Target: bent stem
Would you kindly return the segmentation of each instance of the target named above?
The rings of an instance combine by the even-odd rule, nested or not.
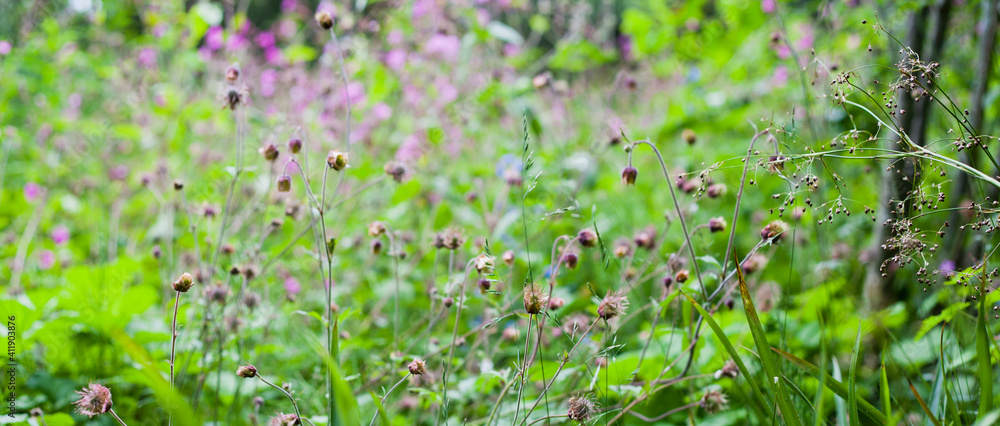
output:
[[[117,422],[123,426],[127,426],[127,425],[117,414],[113,409],[109,409],[109,413],[114,417]]]
[[[406,380],[409,378],[412,373],[408,372],[405,376],[392,386],[380,400],[380,406],[384,406],[385,402],[389,396],[393,391],[395,389]],[[376,412],[371,421],[369,426],[374,426],[375,423],[378,417],[378,412]]]
[[[269,386],[276,389],[285,395],[290,401],[293,407],[296,417],[300,422],[307,421],[301,416],[296,402],[294,398],[286,391],[282,388],[266,380],[260,375],[256,374],[257,378],[264,383]]]
[[[545,387],[542,392],[531,407],[526,413],[524,422],[526,423],[528,417],[538,405],[554,383],[560,373],[568,362],[570,358],[575,351],[594,327],[598,324],[600,320],[599,316],[582,334],[580,338],[566,355],[560,364],[549,383]]]

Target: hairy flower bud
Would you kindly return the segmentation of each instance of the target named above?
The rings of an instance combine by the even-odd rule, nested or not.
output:
[[[764,227],[761,231],[761,238],[765,240],[772,240],[776,243],[782,240],[785,232],[790,228],[783,220],[778,219],[771,222]]]
[[[276,185],[278,192],[289,192],[291,187],[291,177],[288,175],[281,175],[277,178]]]
[[[631,166],[626,166],[622,171],[621,178],[622,176],[622,183],[626,185],[634,185],[637,177],[637,169]]]
[[[590,229],[585,229],[578,232],[577,239],[583,247],[595,247],[598,242],[598,237],[595,231]]]
[[[320,11],[315,14],[315,19],[317,23],[322,29],[326,30],[330,30],[333,25],[333,19],[329,12],[325,11]]]
[[[268,161],[272,161],[276,160],[279,154],[278,148],[274,144],[269,142],[257,151]]]
[[[523,303],[526,311],[530,314],[539,314],[547,304],[548,300],[548,296],[540,286],[536,284],[526,287],[525,288],[523,294]]]
[[[328,154],[327,159],[327,163],[329,167],[337,171],[341,171],[349,167],[348,160],[348,154],[340,151],[331,150]]]
[[[194,281],[190,273],[184,272],[177,280],[173,282],[172,287],[175,291],[180,292],[187,292],[194,285]]]
[[[605,320],[607,320],[623,314],[629,305],[629,302],[622,291],[611,292],[609,291],[605,298],[599,303],[597,312],[599,317]]]
[[[419,359],[415,359],[410,363],[408,365],[408,369],[411,374],[416,375],[421,375],[425,374],[426,370],[426,364],[424,360]]]
[[[254,378],[257,374],[257,369],[252,365],[247,365],[245,366],[239,366],[237,369],[237,375],[244,378]]]
[[[299,153],[303,145],[302,140],[296,137],[292,137],[287,142],[287,146],[290,152],[294,154],[295,153]]]
[[[568,404],[567,419],[583,423],[591,419],[596,413],[596,407],[593,401],[586,396],[582,395],[570,397]]]
[[[75,391],[81,398],[74,403],[77,413],[91,417],[109,412],[113,405],[111,392],[107,387],[95,383],[91,383],[81,391]]]
[[[726,220],[722,217],[716,217],[710,219],[708,223],[710,231],[714,233],[716,232],[720,232],[725,230],[727,224]]]

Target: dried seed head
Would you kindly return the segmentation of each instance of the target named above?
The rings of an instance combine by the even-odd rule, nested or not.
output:
[[[95,383],[91,383],[80,391],[75,391],[81,398],[74,403],[76,407],[75,409],[77,413],[91,417],[106,413],[111,410],[113,404],[111,392],[107,387]]]
[[[180,292],[187,292],[194,285],[194,281],[190,273],[184,272],[186,273],[181,274],[179,278],[172,283],[172,287],[175,291]]]
[[[726,395],[717,390],[712,389],[705,393],[701,400],[702,407],[709,413],[716,413],[727,408],[728,402]]]
[[[781,241],[783,239],[784,235],[789,228],[788,224],[778,218],[766,225],[761,231],[761,238],[765,240],[772,240],[776,243]]]
[[[688,280],[690,275],[688,270],[681,270],[676,272],[675,276],[675,280],[680,283],[684,283]]]
[[[474,265],[476,269],[479,274],[491,274],[495,267],[495,262],[493,257],[484,253],[477,256],[474,260]]]
[[[404,179],[407,173],[407,169],[404,163],[397,161],[390,161],[385,164],[384,169],[385,174],[389,176],[398,183],[401,183]]]
[[[412,362],[408,364],[408,369],[411,374],[416,375],[421,375],[425,374],[426,370],[426,364],[424,360],[417,358],[412,361]]]
[[[629,303],[623,291],[619,291],[613,292],[609,291],[604,299],[599,303],[597,312],[599,317],[605,320],[608,320],[617,316],[624,314],[629,304]]]
[[[725,364],[721,369],[716,371],[714,375],[716,380],[723,378],[736,378],[739,374],[739,370],[736,364],[732,360],[728,360]]]
[[[327,163],[329,167],[339,172],[349,167],[348,160],[348,154],[340,151],[332,150],[328,154],[327,159]]]
[[[229,288],[221,284],[217,284],[212,286],[211,286],[206,289],[206,295],[209,301],[224,304],[230,292]]]
[[[509,265],[508,266],[512,265],[515,259],[515,255],[513,251],[512,250],[508,250],[503,253],[502,258],[505,264]]]
[[[621,178],[622,176],[622,183],[625,185],[634,185],[637,177],[637,169],[631,166],[626,166],[622,171]]]
[[[726,220],[722,217],[716,217],[710,219],[708,223],[710,231],[714,233],[716,232],[720,232],[725,230],[727,224]]]
[[[695,144],[697,139],[696,134],[693,130],[689,128],[685,128],[682,132],[682,138],[687,144],[691,145]]]
[[[559,297],[554,297],[549,300],[548,309],[551,310],[555,310],[559,309],[565,305],[565,300]]]
[[[291,177],[288,175],[281,175],[277,178],[276,185],[279,192],[289,192],[291,187]]]
[[[370,223],[368,227],[368,235],[372,237],[378,237],[382,235],[386,232],[386,227],[384,223],[380,221],[375,221]]]
[[[268,161],[272,161],[276,160],[279,154],[278,148],[274,144],[269,142],[259,149],[258,152]]]
[[[568,404],[567,417],[572,420],[583,423],[591,419],[596,413],[596,405],[588,396],[582,395],[578,395],[570,398]]]
[[[294,414],[285,414],[278,412],[276,416],[271,418],[268,423],[268,426],[297,426],[301,424],[299,418]]]
[[[302,140],[296,137],[291,137],[287,142],[287,146],[290,152],[294,154],[299,153],[303,145]]]
[[[330,30],[333,25],[333,18],[329,12],[325,11],[320,11],[315,14],[315,19],[318,24],[322,29],[326,30]]]
[[[538,283],[525,287],[523,294],[523,302],[526,312],[530,314],[537,314],[541,312],[547,304],[549,297]]]
[[[595,247],[598,241],[598,237],[595,231],[590,229],[586,229],[579,231],[577,239],[582,246],[587,247]]]
[[[239,366],[236,372],[239,377],[248,378],[254,378],[257,374],[257,369],[252,365],[246,365],[244,366]]]

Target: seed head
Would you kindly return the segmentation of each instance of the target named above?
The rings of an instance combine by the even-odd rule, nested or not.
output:
[[[281,175],[277,178],[276,185],[279,192],[289,192],[291,187],[291,177],[288,175]]]
[[[278,148],[274,144],[269,142],[257,151],[268,161],[272,161],[276,160],[279,154]]]
[[[622,183],[625,185],[634,185],[637,177],[637,169],[631,166],[626,166],[622,171]]]
[[[246,365],[244,366],[239,366],[237,369],[237,375],[244,378],[254,378],[257,374],[257,369],[252,365]]]
[[[339,172],[349,167],[348,160],[348,154],[340,151],[332,150],[328,154],[327,159],[327,163],[329,167]]]
[[[389,176],[398,183],[401,183],[404,179],[407,173],[407,169],[403,162],[395,161],[391,161],[385,164],[384,169],[385,174]]]
[[[723,378],[736,378],[739,374],[739,370],[736,364],[731,360],[727,361],[723,367],[715,372],[714,376],[716,380]]]
[[[727,224],[726,220],[722,217],[716,217],[710,219],[708,223],[710,231],[714,233],[716,232],[720,232],[725,230]]]
[[[726,395],[717,390],[712,389],[705,393],[701,400],[702,407],[709,413],[716,413],[727,408],[728,402]]]
[[[765,226],[761,231],[761,238],[765,240],[772,240],[776,243],[781,241],[783,239],[784,235],[789,228],[788,224],[778,218]]]
[[[596,412],[596,405],[590,398],[584,395],[578,395],[570,398],[568,404],[568,408],[567,417],[572,420],[583,423],[591,419]]]
[[[102,385],[94,383],[91,383],[80,391],[75,391],[81,398],[75,402],[77,413],[91,417],[109,412],[113,405],[111,392],[108,388]]]
[[[229,288],[224,285],[220,284],[215,285],[211,286],[206,289],[206,295],[209,301],[216,302],[221,304],[225,303],[226,300],[230,292]]]
[[[320,11],[315,14],[315,19],[318,24],[322,29],[327,30],[331,29],[333,25],[333,19],[329,12],[325,11]]]
[[[424,360],[417,358],[412,361],[412,362],[408,364],[408,369],[411,374],[416,375],[421,375],[425,374],[426,370],[426,364]]]
[[[682,283],[686,282],[689,278],[690,274],[688,270],[684,269],[686,270],[681,270],[676,272],[675,277],[674,277],[677,282]]]
[[[435,248],[443,248],[452,250],[456,250],[467,242],[460,229],[451,227],[442,231],[435,235],[434,244]]]
[[[608,320],[617,316],[624,314],[629,304],[629,303],[623,291],[610,292],[610,289],[605,298],[599,304],[597,312],[599,317],[605,320]]]
[[[279,412],[273,417],[268,421],[268,426],[297,426],[301,424],[300,420],[294,413],[290,414],[284,414]]]
[[[526,312],[530,314],[538,314],[546,307],[549,297],[538,283],[533,285],[525,287],[523,294],[523,302]]]
[[[245,306],[251,311],[255,310],[259,305],[261,301],[261,297],[259,294],[252,292],[248,292],[245,297],[243,301],[244,306]]]
[[[179,278],[173,282],[172,286],[175,291],[180,292],[186,292],[193,286],[194,282],[193,278],[189,273],[185,272],[186,273],[181,274]]]
[[[597,235],[595,231],[590,229],[586,229],[579,231],[577,239],[582,246],[587,247],[595,247],[598,241]]]
[[[479,274],[491,274],[495,267],[495,262],[493,257],[484,253],[477,256],[474,260],[474,265],[476,269]]]

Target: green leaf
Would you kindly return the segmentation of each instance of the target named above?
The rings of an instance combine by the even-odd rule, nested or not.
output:
[[[439,208],[434,220],[434,228],[438,229],[442,228],[451,223],[453,216],[450,208],[448,204],[442,204]]]
[[[378,417],[380,418],[381,424],[386,425],[392,425],[387,415],[383,405],[380,399],[375,395],[374,391],[369,391],[371,397],[375,405],[376,405]]]
[[[967,301],[960,303],[954,304],[943,310],[940,314],[929,317],[924,320],[920,328],[916,334],[913,340],[918,341],[939,323],[951,321],[955,315],[961,312],[970,305]]]
[[[887,419],[885,425],[890,425],[892,416],[891,413],[891,404],[887,374],[885,363],[885,354],[883,351],[883,357],[882,364],[880,368],[880,389],[882,405],[882,409]]]
[[[317,54],[316,50],[312,47],[304,45],[293,45],[285,48],[283,52],[287,59],[291,63],[307,62],[316,58]]]
[[[767,377],[765,381],[773,392],[786,424],[794,426],[801,425],[798,413],[791,401],[783,382],[777,379],[782,375],[778,365],[770,351],[770,346],[767,341],[766,336],[759,319],[742,272],[742,268],[737,265],[736,269],[739,282],[739,286],[749,326]],[[739,259],[738,255],[733,258]]]
[[[858,413],[856,387],[856,374],[859,350],[860,348],[861,324],[859,321],[854,347],[852,352],[852,356],[848,379],[848,398],[847,398],[849,413],[849,421],[851,426],[858,426],[860,425]]]
[[[391,199],[391,204],[396,205],[404,201],[411,199],[419,193],[421,186],[417,179],[412,179],[398,186]]]
[[[736,350],[718,324],[705,309],[698,304],[696,300],[682,291],[677,291],[686,297],[691,304],[699,313],[722,343],[745,379],[750,386],[752,394],[760,406],[764,411],[763,415],[755,409],[761,419],[762,424],[770,423],[773,414],[769,404],[757,383],[747,368]]]

